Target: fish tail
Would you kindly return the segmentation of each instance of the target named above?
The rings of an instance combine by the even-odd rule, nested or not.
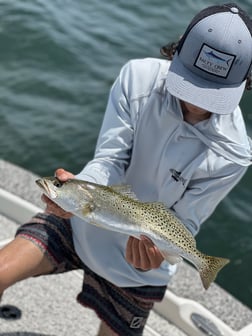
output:
[[[210,285],[215,279],[218,273],[225,265],[229,263],[230,260],[225,258],[216,257],[204,255],[203,261],[198,269],[200,274],[201,280],[205,289],[208,289]]]

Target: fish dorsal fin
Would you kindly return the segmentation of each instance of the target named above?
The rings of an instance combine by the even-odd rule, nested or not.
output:
[[[126,196],[135,200],[138,200],[136,196],[132,190],[130,185],[114,185],[110,186],[111,189],[116,192]]]

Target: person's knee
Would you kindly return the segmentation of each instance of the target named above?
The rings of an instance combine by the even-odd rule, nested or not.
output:
[[[0,250],[0,293],[15,283],[21,280],[34,276],[46,274],[50,273],[54,268],[50,261],[45,256],[43,252],[35,244],[28,240],[21,237],[16,237],[13,241]]]

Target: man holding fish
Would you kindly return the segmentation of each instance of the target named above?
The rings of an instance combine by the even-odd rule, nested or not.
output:
[[[85,270],[83,288],[77,298],[80,303],[95,310],[102,321],[98,336],[141,336],[153,303],[163,299],[168,282],[176,269],[176,264],[182,257],[190,261],[198,268],[204,287],[208,288],[219,270],[227,263],[228,259],[206,256],[197,250],[193,236],[199,231],[201,225],[212,213],[218,204],[239,181],[245,173],[252,160],[252,146],[238,105],[244,91],[250,84],[252,53],[252,24],[246,13],[234,4],[207,7],[196,15],[177,44],[171,62],[171,47],[164,46],[161,53],[169,59],[150,59],[132,60],[123,67],[111,90],[94,157],[77,176],[58,168],[55,178],[44,178],[37,182],[45,194],[43,198],[47,205],[46,213],[36,215],[30,222],[19,228],[15,239],[0,251],[0,293],[16,282],[32,276],[64,272],[80,268]]]

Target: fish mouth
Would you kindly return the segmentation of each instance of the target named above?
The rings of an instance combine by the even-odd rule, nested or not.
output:
[[[48,197],[49,196],[51,199],[53,195],[52,194],[49,187],[48,182],[47,184],[46,180],[42,179],[39,179],[35,181],[38,186],[42,189],[44,190]]]

